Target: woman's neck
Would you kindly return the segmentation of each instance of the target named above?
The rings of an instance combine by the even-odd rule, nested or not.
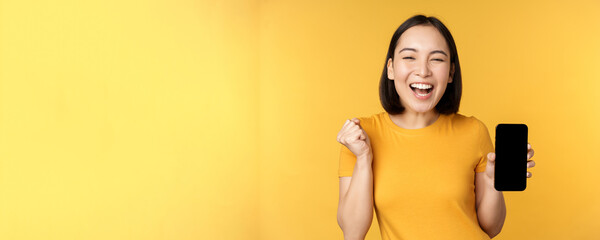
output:
[[[397,125],[402,128],[407,129],[417,129],[426,127],[434,123],[438,119],[440,114],[437,111],[433,110],[424,113],[407,111],[409,110],[407,108],[403,113],[394,115],[390,115],[390,119]]]

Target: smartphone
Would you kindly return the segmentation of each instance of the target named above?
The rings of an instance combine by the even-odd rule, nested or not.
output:
[[[498,124],[496,128],[495,151],[496,156],[495,163],[495,169],[494,186],[497,191],[524,191],[526,187],[527,160],[528,128],[525,124]]]

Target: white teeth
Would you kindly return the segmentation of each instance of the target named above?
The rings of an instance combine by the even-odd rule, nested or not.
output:
[[[414,84],[410,84],[411,87],[421,89],[429,89],[433,87],[432,85],[426,84],[416,83],[412,83]]]

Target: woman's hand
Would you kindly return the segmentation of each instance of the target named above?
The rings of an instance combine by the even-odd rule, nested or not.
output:
[[[364,157],[368,156],[372,154],[370,140],[366,132],[361,128],[359,119],[355,118],[351,120],[347,120],[339,132],[337,136],[337,141],[342,144],[346,146],[355,156],[360,157]]]
[[[487,161],[486,172],[486,176],[493,180],[494,179],[495,169],[495,154],[494,152],[490,152],[487,156],[488,162]],[[534,151],[531,146],[528,142],[527,147],[528,150],[527,155],[527,169],[531,168],[535,166],[535,162],[533,160],[529,160],[534,156]],[[528,171],[526,174],[527,179],[532,177],[532,173]]]

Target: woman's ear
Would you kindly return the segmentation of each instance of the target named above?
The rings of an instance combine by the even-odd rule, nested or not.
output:
[[[387,64],[387,71],[388,79],[393,80],[394,78],[394,74],[392,58],[389,58]]]
[[[455,66],[453,63],[451,66],[449,77],[448,83],[452,83],[455,70]]]

